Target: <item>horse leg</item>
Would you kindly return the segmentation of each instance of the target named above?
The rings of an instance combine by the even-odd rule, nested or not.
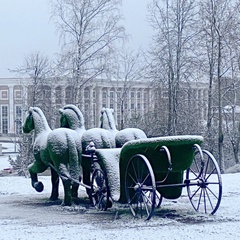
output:
[[[78,194],[79,184],[78,184],[74,182],[73,184],[72,182],[71,194],[73,198],[77,198],[78,196]]]
[[[58,200],[59,194],[59,176],[56,171],[52,168],[51,169],[51,178],[52,186],[52,190],[50,198],[51,201],[55,201]]]
[[[71,206],[72,204],[72,200],[71,185],[71,180],[64,178],[62,178],[63,185],[64,189],[64,200],[62,204],[62,206]]]
[[[45,171],[46,170],[48,166],[46,166],[43,162],[35,160],[32,164],[30,164],[28,169],[30,174],[32,187],[38,192],[42,192],[44,188],[44,184],[43,186],[42,182],[38,181],[38,178],[37,173],[41,173]]]
[[[89,165],[82,165],[83,175],[83,183],[86,185],[91,186],[91,174],[90,170],[91,168],[91,164],[87,164]],[[91,198],[91,190],[87,188],[86,187],[86,191],[89,197],[90,200]]]

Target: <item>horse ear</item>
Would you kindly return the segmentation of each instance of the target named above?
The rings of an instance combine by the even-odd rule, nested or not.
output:
[[[30,113],[28,114],[32,114],[33,112],[33,107],[30,107],[28,112]]]
[[[104,113],[106,109],[103,107],[101,111],[101,115],[102,114]]]

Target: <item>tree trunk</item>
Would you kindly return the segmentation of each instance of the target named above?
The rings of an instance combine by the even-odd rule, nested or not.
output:
[[[218,145],[219,163],[221,172],[224,173],[225,169],[224,155],[223,152],[223,138],[224,140],[223,131],[222,108],[222,98],[221,79],[221,41],[221,37],[218,31],[218,67],[217,74],[218,92],[218,115],[219,119],[218,124]]]

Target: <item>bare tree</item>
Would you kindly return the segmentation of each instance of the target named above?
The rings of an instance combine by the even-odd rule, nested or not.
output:
[[[174,1],[168,0],[164,1],[154,0],[150,6],[149,4],[150,21],[155,32],[153,39],[153,44],[150,56],[152,60],[151,65],[151,74],[160,87],[167,89],[168,99],[167,107],[168,111],[167,130],[168,135],[176,134],[181,126],[179,120],[181,111],[179,101],[179,90],[180,82],[187,82],[190,78],[194,80],[194,59],[193,55],[194,43],[194,38],[196,35],[196,31],[193,27],[195,24],[195,5],[193,0],[182,0]]]
[[[239,23],[239,20],[236,21],[236,6],[233,6],[233,1],[223,0],[206,0],[200,2],[200,11],[201,15],[200,17],[202,30],[200,36],[202,42],[204,42],[204,47],[200,50],[207,56],[208,61],[203,57],[206,64],[202,64],[205,73],[208,72],[209,83],[208,106],[207,131],[207,139],[213,143],[208,145],[213,146],[214,130],[217,122],[217,139],[218,157],[221,171],[224,172],[225,168],[223,145],[224,140],[223,121],[223,104],[224,88],[222,84],[223,79],[231,76],[233,60],[230,53],[232,52],[233,42],[234,42],[232,36],[234,36],[236,32],[236,28]],[[216,120],[214,125],[213,121],[214,116]]]
[[[62,70],[62,74],[67,75],[71,89],[72,103],[78,105],[83,108],[79,94],[81,94],[81,90],[85,83],[101,74],[105,67],[105,62],[106,56],[113,53],[114,49],[114,44],[124,37],[124,28],[120,24],[121,17],[118,11],[120,0],[52,0],[52,16],[57,27],[62,45],[62,49],[61,60],[58,67]]]
[[[11,70],[14,72],[18,74],[23,77],[27,77],[31,80],[32,84],[31,83],[30,88],[28,94],[28,99],[27,103],[30,105],[26,107],[32,106],[36,106],[40,104],[40,99],[43,99],[45,91],[44,87],[46,84],[50,84],[51,79],[49,79],[52,73],[52,67],[48,57],[42,55],[38,52],[34,52],[36,53],[31,53],[25,57],[22,66],[18,67],[14,70]],[[43,106],[38,106],[41,107]]]
[[[112,99],[110,95],[110,101],[116,101],[117,109],[120,109],[120,114],[118,115],[120,119],[118,119],[120,123],[120,129],[127,127],[129,127],[128,123],[133,116],[129,114],[131,106],[130,101],[135,99],[131,95],[131,89],[135,87],[137,88],[136,82],[140,81],[143,76],[143,69],[144,69],[142,60],[143,53],[140,49],[137,51],[130,51],[125,48],[121,48],[116,53],[107,64],[106,75],[112,84],[116,97]]]
[[[22,97],[27,101],[23,101],[28,105],[23,106],[25,111],[29,109],[30,106],[36,106],[40,107],[44,111],[49,122],[50,123],[54,124],[54,117],[52,113],[53,109],[51,98],[52,93],[51,90],[54,83],[54,78],[51,78],[52,74],[52,65],[48,57],[47,57],[37,52],[31,53],[25,57],[22,66],[18,67],[12,71],[19,75],[23,77],[29,78],[30,83],[26,86],[27,90],[26,93],[27,95]],[[14,169],[17,170],[18,174],[27,176],[28,172],[27,168],[30,163],[34,160],[33,153],[32,144],[34,135],[28,135],[17,133],[14,134],[18,134],[19,143],[18,150],[19,154],[15,160],[11,159],[9,160]],[[19,120],[15,123],[22,125],[23,123]]]

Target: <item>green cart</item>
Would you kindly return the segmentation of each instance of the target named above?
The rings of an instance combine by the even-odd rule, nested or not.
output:
[[[202,150],[200,146],[203,142],[202,136],[185,135],[180,136],[175,136],[151,138],[129,141],[120,149],[96,149],[93,162],[99,166],[93,168],[91,187],[91,195],[94,206],[101,210],[105,210],[110,207],[114,201],[129,205],[131,211],[134,217],[142,217],[149,221],[155,209],[160,206],[163,198],[170,199],[176,199],[181,196],[183,187],[186,187],[189,199],[194,209],[199,212],[214,214],[219,207],[222,195],[222,185],[221,174],[217,162],[211,153],[206,150]]]

